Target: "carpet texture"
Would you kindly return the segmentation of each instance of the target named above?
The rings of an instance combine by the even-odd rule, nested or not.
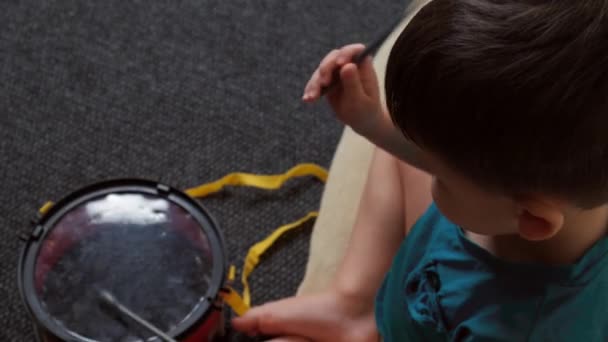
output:
[[[85,184],[112,178],[137,177],[159,180],[181,189],[216,179],[230,172],[280,173],[301,162],[314,162],[328,167],[342,128],[333,118],[327,105],[297,106],[304,84],[322,56],[334,47],[356,41],[369,41],[404,8],[399,0],[344,0],[174,1],[74,0],[38,1],[4,1],[0,13],[0,173],[2,184],[0,227],[0,341],[34,341],[30,321],[18,293],[16,275],[21,244],[16,235],[27,231],[38,207],[48,199],[57,199]],[[240,266],[249,246],[267,235],[277,226],[295,220],[317,207],[323,186],[310,178],[291,181],[281,190],[273,192],[239,188],[202,200],[223,228],[231,261]],[[254,304],[293,295],[302,277],[308,251],[308,240],[312,224],[288,236],[267,256],[251,278]]]

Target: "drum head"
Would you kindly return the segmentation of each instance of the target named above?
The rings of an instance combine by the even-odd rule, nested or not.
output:
[[[143,341],[153,336],[116,311],[103,305],[99,291],[107,290],[124,306],[162,330],[176,337],[198,324],[208,312],[223,283],[226,269],[222,238],[212,218],[200,205],[179,191],[151,182],[139,180],[121,180],[98,184],[82,190],[57,203],[41,220],[24,252],[21,269],[22,289],[28,306],[38,321],[60,338],[100,341]]]

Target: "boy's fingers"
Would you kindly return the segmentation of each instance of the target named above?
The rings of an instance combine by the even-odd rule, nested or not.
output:
[[[279,335],[288,334],[293,334],[293,331],[288,331],[290,327],[289,317],[283,317],[283,312],[291,310],[287,307],[281,307],[282,301],[266,304],[252,309],[243,316],[234,318],[232,321],[232,326],[237,330],[249,334]]]
[[[232,319],[231,324],[233,328],[239,331],[249,334],[259,334],[258,323],[258,319],[255,314],[250,313],[255,309],[253,309],[245,315],[241,317],[236,317]]]
[[[340,68],[344,65],[351,62],[356,55],[362,52],[366,47],[362,44],[351,44],[345,46],[338,50],[331,51],[321,62],[318,69],[320,73],[321,86],[326,86],[330,84],[335,70]]]
[[[308,298],[294,297],[267,304],[249,310],[244,316],[233,319],[232,324],[235,329],[242,332],[250,334],[279,335],[291,335],[311,337],[324,332],[319,330],[320,327],[324,327],[327,323],[322,321],[321,317],[316,309],[317,307],[315,303],[308,300]]]
[[[342,87],[344,92],[348,97],[357,98],[368,95],[364,91],[358,69],[356,65],[352,63],[349,63],[342,68],[341,73]]]
[[[305,87],[303,96],[303,100],[308,102],[310,101],[314,101],[318,96],[320,92],[319,75],[319,73],[318,68],[313,74],[308,82]]]
[[[364,92],[369,96],[376,99],[379,98],[379,88],[376,74],[373,65],[372,57],[368,55],[364,60],[359,66],[358,70],[361,83]]]
[[[343,65],[352,62],[355,56],[364,51],[365,47],[363,44],[351,44],[345,46],[339,50],[339,54],[336,61],[338,65],[342,66]]]
[[[322,85],[328,85],[331,81],[333,70],[335,70],[337,57],[340,55],[340,50],[334,50],[327,54],[320,63],[318,68],[319,74],[319,80]]]
[[[307,102],[312,102],[318,98],[321,94],[321,88],[324,86],[329,86],[336,74],[341,74],[343,66],[351,62],[355,56],[364,51],[365,47],[363,44],[349,44],[338,50],[334,50],[327,54],[321,62],[318,67],[309,80],[305,87],[302,99]],[[367,77],[373,80],[375,76],[373,69],[370,65],[372,75]]]
[[[297,337],[278,337],[280,338],[275,338],[271,340],[268,340],[268,342],[310,342],[311,340],[305,338]]]

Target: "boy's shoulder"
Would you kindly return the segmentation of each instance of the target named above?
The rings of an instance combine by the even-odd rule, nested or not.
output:
[[[605,256],[600,268],[592,269],[588,281],[572,286],[561,284],[549,286],[541,306],[538,311],[538,319],[530,334],[529,341],[608,341],[608,268]]]
[[[396,321],[410,320],[420,331],[433,330],[442,331],[449,336],[469,336],[482,341],[561,341],[584,340],[593,341],[608,340],[608,250],[608,238],[601,239],[577,264],[561,267],[514,263],[500,260],[466,238],[461,229],[442,215],[435,205],[431,206],[416,225],[404,243],[386,281],[383,297],[386,301],[405,301],[408,307],[389,311],[385,316],[403,316]]]

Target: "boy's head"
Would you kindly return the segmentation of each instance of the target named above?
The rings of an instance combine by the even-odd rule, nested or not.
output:
[[[394,121],[410,139],[456,174],[479,187],[481,191],[521,203],[566,203],[582,208],[591,208],[608,203],[608,0],[512,0],[433,0],[414,17],[395,43],[389,59],[386,75],[386,92],[387,104]]]

